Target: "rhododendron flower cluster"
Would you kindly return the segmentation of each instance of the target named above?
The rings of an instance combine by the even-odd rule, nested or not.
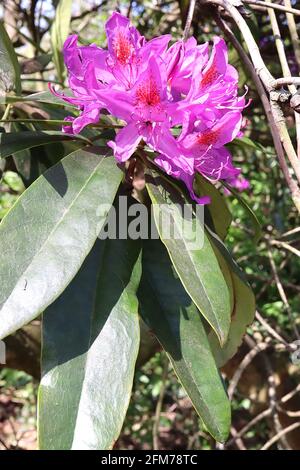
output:
[[[194,193],[193,182],[196,171],[212,182],[223,180],[240,188],[248,186],[240,176],[240,170],[233,166],[231,154],[225,145],[241,135],[242,119],[242,111],[245,106],[245,97],[238,95],[238,72],[228,62],[227,48],[223,39],[215,37],[211,51],[208,43],[197,45],[196,40],[192,37],[186,41],[179,40],[169,48],[170,35],[164,35],[148,41],[132,26],[127,18],[118,13],[113,13],[106,25],[108,47],[107,51],[95,45],[78,46],[76,34],[66,40],[63,51],[69,78],[69,85],[74,95],[71,97],[52,91],[67,101],[79,107],[80,113],[78,117],[67,117],[73,124],[63,127],[66,132],[78,133],[88,124],[98,122],[102,110],[108,111],[111,115],[124,121],[124,127],[118,132],[115,141],[108,142],[118,162],[124,162],[132,156],[142,141],[155,152],[154,162],[169,175],[184,181],[193,199],[202,204],[209,202],[208,198],[200,198]]]

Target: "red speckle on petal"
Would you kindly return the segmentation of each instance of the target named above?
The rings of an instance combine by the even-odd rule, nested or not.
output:
[[[132,50],[132,46],[130,41],[123,32],[118,32],[115,37],[113,43],[113,47],[116,57],[118,61],[121,65],[125,65],[129,62],[131,55]]]
[[[215,144],[217,142],[220,132],[219,130],[207,130],[197,136],[199,137],[197,139],[198,144],[204,145],[208,145],[207,146]]]
[[[160,102],[160,97],[156,82],[155,81],[151,76],[149,79],[139,86],[136,92],[136,96],[139,104],[151,106],[155,106],[159,104]]]
[[[200,86],[205,87],[210,85],[219,77],[219,73],[216,68],[215,64],[213,64],[204,74],[200,82]]]

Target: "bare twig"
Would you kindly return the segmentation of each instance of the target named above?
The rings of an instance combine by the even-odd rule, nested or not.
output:
[[[279,405],[277,403],[277,409],[282,413],[283,413],[292,418],[300,417],[300,411],[288,410],[287,410],[283,408]]]
[[[246,275],[249,277],[247,278],[253,278],[254,280],[258,280],[264,283],[263,288],[265,285],[269,285],[272,283],[272,279],[268,278],[270,277],[263,276],[259,274],[254,273],[250,273]],[[294,291],[300,292],[300,286],[288,281],[284,280],[282,280],[282,282],[283,286],[289,289],[296,290]]]
[[[300,227],[296,227],[296,228],[290,230],[282,234],[280,237],[281,238],[289,237],[290,236],[300,232]]]
[[[270,8],[284,12],[292,13],[292,14],[300,16],[300,10],[293,8],[292,8],[286,4],[286,6],[284,6],[276,4],[270,2],[266,2],[258,0],[243,0],[243,2],[248,4],[251,5],[255,5],[260,6],[264,8]]]
[[[239,450],[247,450],[247,449],[241,437],[242,436],[238,436],[238,432],[232,425],[231,427],[231,433],[234,439],[236,445]]]
[[[209,0],[214,4],[218,5],[226,10],[226,11],[234,21],[240,30],[246,43],[255,71],[260,78],[265,87],[268,91],[272,91],[275,80],[274,78],[267,68],[262,57],[258,46],[247,23],[236,7],[230,1],[226,0]]]
[[[266,371],[268,387],[267,388],[271,413],[271,414],[276,432],[279,434],[282,430],[281,422],[280,421],[277,406],[277,396],[275,379],[274,372],[272,367],[271,362],[267,354],[262,354],[262,360]],[[257,345],[253,339],[247,334],[245,340],[249,347],[255,348]],[[289,445],[284,435],[280,439],[284,448],[289,449]]]
[[[280,401],[281,403],[285,403],[289,401],[294,396],[298,393],[300,392],[300,384],[298,384],[295,388],[295,389],[283,396]]]
[[[168,374],[169,361],[168,358],[164,352],[163,357],[163,365],[162,378],[162,382],[158,399],[156,407],[154,420],[153,431],[153,449],[155,450],[159,450],[159,442],[158,438],[159,434],[159,429],[160,419],[163,402]]]
[[[130,0],[129,3],[129,4],[127,11],[127,15],[126,13],[127,18],[130,18],[132,8],[133,0]]]
[[[245,51],[228,26],[220,17],[216,15],[216,21],[217,23],[227,36],[239,54],[242,60],[249,72],[256,87],[266,114],[270,126],[270,130],[273,140],[275,149],[278,157],[279,163],[288,186],[289,187],[292,199],[299,213],[300,213],[300,191],[296,181],[290,174],[290,171],[286,161],[282,145],[270,103],[256,70]],[[249,31],[252,37],[250,30]]]
[[[293,351],[297,348],[297,346],[293,345],[292,345],[286,341],[283,337],[279,335],[279,333],[272,328],[260,314],[257,310],[255,316],[257,317],[256,318],[261,324],[269,333],[272,336],[285,346],[288,350]]]
[[[300,86],[300,77],[284,76],[286,77],[284,77],[277,79],[273,82],[273,88],[276,89],[277,89],[283,86],[288,85]],[[297,91],[294,88],[293,93]]]
[[[276,47],[284,78],[286,80],[291,80],[291,82],[288,86],[289,90],[292,95],[296,93],[297,91],[295,84],[300,85],[300,77],[291,77],[291,74],[288,62],[286,57],[284,44],[281,35],[275,12],[272,8],[268,8],[268,12],[274,37]],[[299,182],[300,182],[300,160],[298,159],[285,124],[284,118],[279,120],[277,125],[281,130],[281,134],[283,145]],[[300,116],[298,112],[294,111],[298,148],[300,148]],[[281,118],[280,108],[278,109],[279,105],[275,102],[273,105],[277,115]]]
[[[300,427],[300,422],[296,422],[287,427],[279,432],[268,441],[264,445],[261,449],[262,450],[266,450],[270,448],[270,447],[284,436],[290,432]]]
[[[237,434],[226,443],[226,447],[228,447],[232,445],[235,441],[237,439],[241,437],[247,433],[250,429],[264,419],[271,415],[272,411],[271,408],[267,408],[267,409],[263,411],[260,413],[245,425],[241,430],[237,432]]]
[[[289,251],[298,257],[300,257],[300,251],[292,246],[288,243],[281,241],[277,240],[274,240],[270,241],[271,246],[272,245],[275,245],[283,248]]]
[[[194,14],[195,7],[196,3],[196,0],[190,0],[188,12],[185,26],[184,30],[183,39],[185,41],[188,39],[189,33],[191,26]]]
[[[244,357],[242,361],[239,365],[232,378],[230,384],[228,388],[228,395],[230,400],[232,399],[233,395],[241,377],[245,370],[256,356],[259,353],[265,350],[270,347],[270,344],[264,343],[259,343]]]
[[[269,247],[268,251],[268,255],[272,272],[273,272],[273,276],[277,287],[278,292],[287,312],[292,326],[297,339],[300,339],[300,337],[297,326],[293,317],[292,311],[287,298],[286,294],[279,277],[275,263],[271,249]]]
[[[106,4],[107,4],[107,0],[103,0],[103,1],[95,5],[91,8],[84,10],[81,14],[74,16],[72,16],[71,21],[80,20],[93,13],[95,13],[102,7]]]
[[[9,450],[9,448],[4,441],[0,438],[0,444],[6,449],[4,450]]]
[[[292,193],[293,202],[300,213],[300,195],[299,191],[300,177],[300,164],[295,151],[292,145],[286,126],[283,114],[279,104],[281,97],[281,93],[272,93],[277,82],[267,68],[263,60],[258,46],[247,23],[239,11],[232,2],[225,0],[210,0],[210,3],[220,6],[230,15],[240,30],[246,43],[255,71],[267,91],[271,94],[270,98],[271,115],[276,127],[278,136],[276,136],[284,146],[288,158],[293,168],[299,184],[291,179],[288,168],[280,157],[280,164]],[[274,137],[274,133],[272,132],[275,148],[276,148]],[[285,95],[284,99],[289,99]]]

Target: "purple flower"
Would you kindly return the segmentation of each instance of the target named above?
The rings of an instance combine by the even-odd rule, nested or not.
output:
[[[80,112],[79,117],[67,117],[71,123],[63,127],[66,132],[78,133],[88,124],[97,123],[102,109],[124,122],[124,127],[117,134],[115,140],[108,143],[118,161],[123,162],[129,159],[142,141],[154,151],[153,161],[168,174],[173,177],[181,180],[185,183],[193,199],[202,204],[207,203],[209,198],[200,198],[194,193],[193,182],[195,173],[199,172],[213,182],[222,179],[232,182],[238,181],[240,170],[233,167],[231,155],[225,145],[241,135],[242,119],[242,111],[246,105],[244,96],[238,96],[238,73],[228,62],[227,48],[223,39],[216,37],[210,54],[208,43],[198,45],[193,37],[185,41],[178,41],[168,48],[171,35],[165,35],[148,41],[130,24],[129,20],[118,13],[114,13],[106,24],[108,50],[105,50],[93,44],[89,46],[78,46],[76,35],[70,36],[65,43],[63,53],[66,66],[68,71],[69,83],[73,96],[68,96],[58,93],[52,88],[53,93],[76,106]]]
[[[241,192],[250,188],[250,182],[239,173],[238,175],[227,179],[227,183],[234,188]],[[225,194],[230,194],[230,191],[226,189],[225,190]]]

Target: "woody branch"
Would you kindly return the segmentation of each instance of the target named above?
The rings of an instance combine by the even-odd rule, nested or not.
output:
[[[287,7],[280,8],[271,2],[254,2],[235,0],[198,0],[200,4],[210,4],[216,7],[216,13],[220,19],[218,23],[239,53],[242,61],[250,72],[259,94],[267,116],[279,163],[291,193],[292,200],[300,213],[300,156],[295,149],[289,134],[281,105],[288,103],[295,113],[295,123],[297,127],[297,148],[300,149],[300,138],[299,119],[300,95],[297,89],[300,85],[300,77],[291,77],[280,36],[277,40],[277,49],[284,77],[275,78],[268,69],[261,55],[259,48],[243,15],[244,3],[262,6],[266,8],[270,17],[273,33],[277,38],[278,26],[275,14],[276,9],[282,11],[289,15],[298,15],[300,11]],[[229,17],[239,29],[247,46],[249,56],[235,37],[227,23]],[[226,19],[223,17],[226,12]]]

